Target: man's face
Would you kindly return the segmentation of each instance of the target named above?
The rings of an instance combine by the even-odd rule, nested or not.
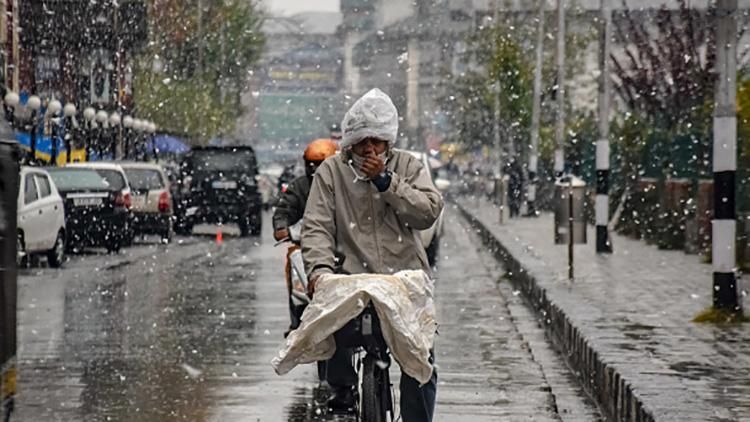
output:
[[[366,138],[361,141],[353,146],[352,147],[352,151],[356,154],[360,156],[376,156],[382,154],[387,150],[388,142],[374,138]]]

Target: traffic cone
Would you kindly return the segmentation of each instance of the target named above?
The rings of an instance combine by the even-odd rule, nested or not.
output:
[[[216,238],[216,243],[217,245],[221,245],[223,242],[223,233],[221,229],[217,229]]]

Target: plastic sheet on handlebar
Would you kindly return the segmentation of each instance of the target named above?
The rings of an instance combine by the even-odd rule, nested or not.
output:
[[[404,372],[423,384],[429,381],[434,367],[429,362],[430,350],[433,345],[437,324],[433,299],[433,283],[426,273],[419,271],[404,271],[391,275],[368,274],[348,275],[324,274],[317,282],[314,298],[304,311],[299,328],[291,332],[271,364],[279,375],[287,373],[298,365],[328,359],[333,355],[336,347],[333,334],[358,315],[372,301],[379,317],[383,336],[393,356]]]

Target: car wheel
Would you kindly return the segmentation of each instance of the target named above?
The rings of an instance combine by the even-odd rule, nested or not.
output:
[[[111,236],[109,240],[108,240],[106,244],[106,248],[108,253],[119,253],[123,245],[123,240],[118,236]]]
[[[121,242],[121,246],[133,246],[135,242],[136,235],[134,223],[126,223],[123,229],[123,239]]]
[[[16,245],[17,253],[17,258],[16,262],[18,267],[21,268],[28,266],[29,261],[28,256],[25,251],[25,245],[23,233],[19,232],[17,235],[17,247]]]
[[[167,244],[171,243],[174,231],[173,228],[171,220],[170,219],[168,226],[161,236],[162,243]]]
[[[192,234],[193,224],[188,221],[184,219],[177,218],[174,228],[175,233],[180,234],[178,235],[188,236]]]
[[[47,257],[49,265],[54,268],[59,268],[62,266],[65,259],[65,249],[66,251],[65,237],[64,233],[60,231],[57,236],[55,243],[52,249],[47,252]]]
[[[262,227],[262,217],[260,212],[257,212],[250,220],[250,234],[254,236],[258,236],[261,235]]]
[[[244,218],[237,222],[239,227],[241,237],[246,237],[250,235],[251,229],[251,224],[249,216]]]
[[[432,240],[429,245],[425,250],[427,255],[429,265],[432,267],[435,266],[437,261],[439,248],[439,239],[436,235]]]

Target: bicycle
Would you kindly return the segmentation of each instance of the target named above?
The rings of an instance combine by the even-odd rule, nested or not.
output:
[[[336,346],[354,349],[353,362],[359,381],[359,398],[355,411],[358,421],[365,422],[387,422],[395,419],[392,393],[389,372],[391,360],[387,345],[383,337],[378,316],[374,307],[371,302],[359,316],[352,320],[334,334]]]

